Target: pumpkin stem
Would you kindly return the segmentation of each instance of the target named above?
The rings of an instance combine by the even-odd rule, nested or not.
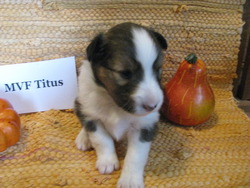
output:
[[[193,53],[189,54],[188,57],[187,55],[185,59],[188,63],[192,64],[195,64],[197,61],[197,56]]]

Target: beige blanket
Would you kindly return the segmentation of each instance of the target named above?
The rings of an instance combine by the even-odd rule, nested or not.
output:
[[[85,57],[85,49],[94,35],[124,21],[130,21],[148,26],[163,34],[167,38],[169,47],[165,56],[163,84],[172,77],[183,58],[190,52],[194,52],[207,64],[209,79],[214,91],[216,99],[216,105],[214,113],[209,121],[197,127],[189,128],[175,126],[164,119],[159,123],[159,133],[152,146],[145,172],[145,183],[148,188],[159,187],[250,187],[250,138],[249,130],[250,120],[238,107],[232,95],[232,81],[236,76],[237,56],[240,43],[240,36],[243,23],[241,19],[244,0],[206,0],[202,1],[156,0],[70,0],[5,0],[0,2],[0,65],[30,62],[72,56],[76,56],[77,67]],[[70,187],[74,188],[115,187],[120,171],[117,171],[110,175],[100,175],[95,168],[96,155],[94,151],[83,152],[76,149],[74,140],[80,129],[80,125],[71,110],[65,111],[52,111],[22,115],[22,137],[19,143],[0,154],[0,187],[36,188],[43,187]],[[118,155],[122,165],[126,149],[126,142],[117,143]]]

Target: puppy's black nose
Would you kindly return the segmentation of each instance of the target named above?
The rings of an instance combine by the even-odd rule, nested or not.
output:
[[[157,104],[153,105],[145,104],[143,104],[143,108],[147,111],[152,111],[156,108]]]

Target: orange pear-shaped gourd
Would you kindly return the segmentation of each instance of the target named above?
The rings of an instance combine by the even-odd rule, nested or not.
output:
[[[208,120],[212,113],[214,109],[215,104],[215,100],[214,95],[212,89],[209,84],[207,77],[206,68],[204,62],[197,58],[196,54],[189,54],[185,59],[180,65],[176,73],[172,79],[166,84],[164,92],[164,103],[162,109],[163,114],[171,121],[177,124],[181,125],[192,126],[200,124]]]

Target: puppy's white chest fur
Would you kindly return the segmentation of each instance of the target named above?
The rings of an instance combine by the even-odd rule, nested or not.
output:
[[[80,83],[79,87],[79,91],[80,95],[78,97],[79,102],[83,105],[81,111],[86,115],[90,117],[94,117],[93,121],[94,120],[101,121],[105,128],[114,139],[119,140],[124,134],[129,129],[138,129],[145,128],[153,123],[158,121],[159,116],[159,112],[153,112],[145,116],[139,116],[133,115],[129,113],[118,107],[106,90],[95,83],[93,73],[89,61],[84,61],[80,69],[79,82]]]

